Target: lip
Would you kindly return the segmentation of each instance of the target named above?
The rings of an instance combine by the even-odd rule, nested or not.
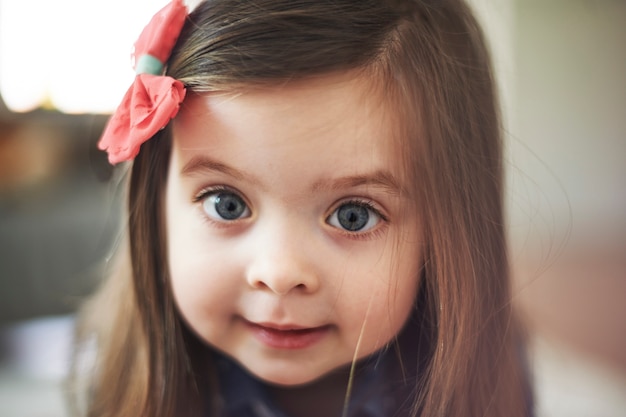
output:
[[[271,348],[277,349],[290,350],[306,349],[314,345],[323,339],[330,329],[330,326],[308,327],[290,324],[256,323],[245,321],[246,325],[256,339],[263,344]]]

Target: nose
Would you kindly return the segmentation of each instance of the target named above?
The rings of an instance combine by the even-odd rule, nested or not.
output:
[[[269,291],[279,295],[285,295],[291,292],[299,292],[305,294],[315,293],[320,288],[320,280],[312,242],[306,242],[306,236],[295,232],[277,233],[268,229],[268,232],[256,237],[257,241],[254,247],[254,253],[246,271],[246,278],[248,285],[255,289]]]

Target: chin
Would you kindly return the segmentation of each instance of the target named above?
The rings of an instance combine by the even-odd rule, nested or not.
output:
[[[285,387],[294,387],[303,386],[313,382],[323,377],[325,375],[319,373],[311,374],[307,374],[299,372],[277,372],[274,370],[271,372],[255,372],[247,368],[246,368],[255,377],[264,383],[276,386]]]
[[[249,367],[244,363],[240,363],[243,367],[255,377],[264,383],[276,386],[285,387],[291,387],[295,388],[300,386],[304,386],[315,382],[335,372],[335,368],[324,371],[323,367],[313,365],[303,366],[299,364],[296,366],[292,363],[285,366],[285,364],[269,363],[262,367],[256,366]]]

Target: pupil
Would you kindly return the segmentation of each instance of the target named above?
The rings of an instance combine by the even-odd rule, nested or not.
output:
[[[235,195],[231,194],[219,194],[215,199],[215,208],[218,214],[224,219],[229,220],[233,220],[239,218],[244,212],[246,207],[242,199]]]
[[[357,231],[365,227],[369,219],[369,212],[367,208],[359,205],[352,204],[348,205],[345,205],[340,208],[338,212],[338,220],[340,225],[345,229],[349,231]]]

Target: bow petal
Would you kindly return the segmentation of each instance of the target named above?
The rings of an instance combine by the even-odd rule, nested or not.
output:
[[[150,72],[137,75],[132,85],[108,123],[98,144],[99,149],[108,151],[110,164],[112,164],[133,159],[139,151],[141,145],[166,125],[177,113],[185,94],[185,87],[181,82],[162,74],[163,66],[169,57],[183,27],[188,12],[182,0],[172,0],[169,4],[159,11],[145,28],[135,44],[135,54],[142,62],[136,72]]]
[[[163,63],[167,61],[171,52],[184,24],[187,13],[186,7],[181,0],[173,0],[156,14],[142,32],[135,44],[135,49],[134,56],[139,57],[145,54],[148,54],[156,58]]]
[[[112,164],[132,159],[138,154],[141,145],[161,129],[165,127],[173,117],[175,117],[185,96],[185,88],[181,82],[170,77],[147,74],[136,75],[135,80],[125,95],[122,102],[108,123],[98,145],[99,149],[108,151],[109,161]]]

